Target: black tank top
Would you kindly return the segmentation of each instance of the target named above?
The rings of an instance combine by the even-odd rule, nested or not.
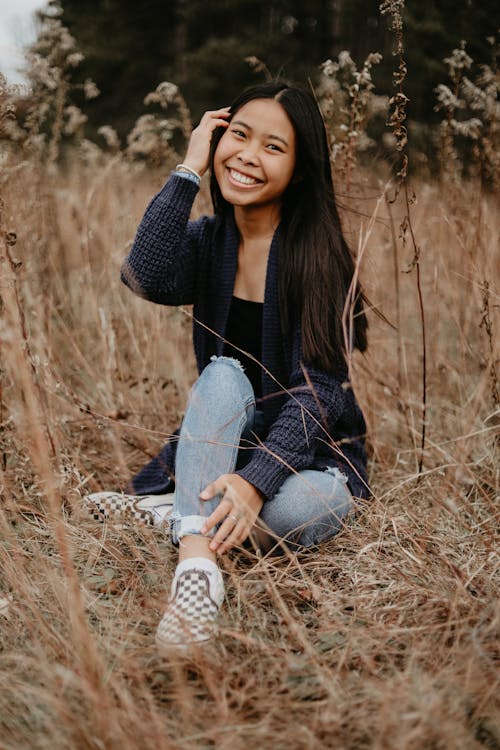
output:
[[[224,345],[224,355],[236,358],[241,362],[253,387],[256,398],[260,398],[262,394],[261,377],[262,367],[233,347],[235,346],[251,354],[260,362],[262,353],[262,333],[263,303],[244,300],[233,295],[228,319],[225,338],[229,343]]]

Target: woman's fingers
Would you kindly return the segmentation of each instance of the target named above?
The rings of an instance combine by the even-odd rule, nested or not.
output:
[[[200,500],[208,501],[219,495],[223,497],[215,509],[205,522],[200,532],[206,534],[219,524],[220,525],[209,545],[212,551],[222,554],[232,547],[239,545],[247,538],[259,513],[263,503],[262,497],[254,486],[236,474],[226,474],[220,476],[200,493]]]
[[[250,532],[245,522],[239,522],[234,528],[232,532],[221,544],[217,546],[215,550],[220,556],[233,547],[241,545],[248,536]]]
[[[218,494],[223,493],[226,487],[226,483],[221,476],[219,479],[213,482],[206,487],[200,494],[200,499],[204,500],[210,500]]]
[[[249,532],[246,521],[242,519],[236,523],[233,516],[229,515],[212,540],[209,546],[212,551],[222,554],[231,548],[240,544],[245,539]]]
[[[228,127],[227,119],[230,114],[230,107],[225,107],[217,110],[205,112],[198,125],[193,131],[189,142],[187,152],[184,158],[183,163],[189,166],[201,175],[205,172],[209,165],[210,149],[212,134],[216,127]]]
[[[218,117],[226,117],[230,114],[230,108],[231,107],[227,106],[216,110],[210,111],[205,112],[202,118],[209,117],[217,118]]]
[[[221,554],[232,547],[240,544],[248,536],[251,527],[245,515],[238,511],[231,499],[224,497],[214,511],[207,519],[200,532],[206,534],[218,524],[221,524],[209,545],[210,549]]]
[[[232,496],[235,495],[230,479],[230,475],[221,475],[219,478],[207,486],[199,495],[200,499],[204,501],[212,499],[218,495],[224,495],[224,499],[234,502],[235,498]]]
[[[223,118],[228,116],[230,112],[230,107],[228,106],[216,110],[210,111],[205,112],[201,119],[202,120],[206,118],[208,119],[213,118]]]
[[[201,533],[205,534],[209,532],[215,526],[223,521],[228,515],[230,513],[233,506],[231,501],[223,499],[212,513],[206,520],[202,528],[201,529]]]

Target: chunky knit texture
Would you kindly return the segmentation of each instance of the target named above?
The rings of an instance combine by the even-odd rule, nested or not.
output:
[[[364,446],[365,422],[347,378],[347,371],[336,377],[303,362],[299,322],[292,335],[284,336],[281,330],[278,290],[278,264],[280,237],[278,229],[272,241],[267,270],[263,319],[262,356],[262,400],[257,406],[263,410],[270,429],[264,444],[254,451],[250,462],[237,472],[256,487],[270,500],[290,473],[309,468],[320,470],[336,466],[347,475],[351,491],[355,497],[367,497],[366,456]],[[239,236],[232,212],[223,219],[205,216],[195,221],[189,221],[192,204],[199,188],[192,182],[173,174],[160,192],[151,201],[141,222],[131,251],[122,268],[122,281],[140,297],[165,305],[194,305],[193,341],[199,373],[208,364],[212,355],[221,356],[237,268]],[[134,477],[131,484],[137,494],[163,493],[173,490],[176,442],[175,436],[153,460]]]

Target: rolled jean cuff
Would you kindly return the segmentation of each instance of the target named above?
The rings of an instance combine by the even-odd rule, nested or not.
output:
[[[216,531],[215,527],[205,534],[202,534],[201,530],[207,519],[206,517],[197,515],[183,516],[184,517],[172,515],[170,518],[170,525],[171,539],[174,545],[178,545],[180,540],[187,535],[201,535],[207,537],[211,537],[215,535]]]

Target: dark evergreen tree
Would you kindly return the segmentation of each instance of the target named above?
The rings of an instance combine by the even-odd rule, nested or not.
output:
[[[79,48],[85,56],[80,73],[93,79],[101,91],[101,96],[85,108],[90,120],[96,127],[103,124],[111,124],[123,136],[130,130],[137,117],[144,112],[144,97],[162,81],[162,71],[173,64],[177,56],[176,39],[176,3],[157,0],[86,0],[85,4],[78,0],[68,0],[61,3],[63,10],[62,21],[77,40]]]
[[[255,56],[264,61],[273,76],[279,73],[299,81],[316,80],[321,62],[347,48],[359,66],[370,51],[380,51],[385,59],[373,74],[378,93],[392,94],[392,72],[396,64],[392,55],[393,37],[379,11],[379,0],[209,0],[144,0],[140,3],[135,0],[62,0],[63,19],[87,59],[81,67],[82,77],[91,77],[102,91],[101,96],[84,107],[94,125],[111,124],[123,135],[128,132],[138,115],[144,112],[143,97],[163,80],[171,80],[180,86],[196,120],[206,108],[225,104],[245,85],[254,82],[258,76],[245,61],[245,57]],[[477,63],[489,61],[490,50],[486,37],[495,34],[500,24],[497,0],[467,0],[463,4],[450,0],[407,0],[405,11],[405,59],[409,65],[405,88],[411,100],[407,111],[410,118],[428,122],[434,118],[434,87],[446,79],[446,67],[442,61],[463,38],[468,41],[468,50]]]

